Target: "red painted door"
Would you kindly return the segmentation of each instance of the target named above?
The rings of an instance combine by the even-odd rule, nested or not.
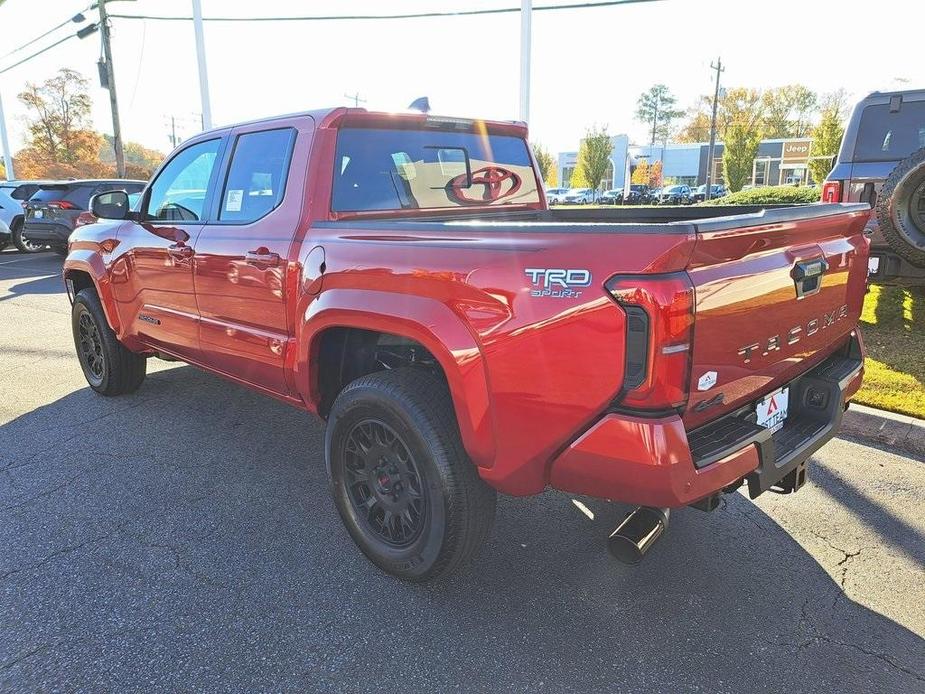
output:
[[[178,152],[160,171],[143,196],[140,221],[127,223],[121,227],[111,272],[113,292],[126,333],[147,345],[192,361],[199,360],[199,318],[193,286],[193,258],[195,241],[202,227],[208,195],[222,141],[218,138],[195,143]]]
[[[234,130],[229,146],[227,169],[211,220],[204,226],[196,242],[194,280],[200,317],[200,341],[203,364],[277,394],[289,394],[284,367],[290,333],[287,321],[285,286],[289,254],[301,215],[302,195],[298,185],[287,182],[297,131],[291,127],[267,128],[267,124]],[[288,184],[292,191],[284,196]]]

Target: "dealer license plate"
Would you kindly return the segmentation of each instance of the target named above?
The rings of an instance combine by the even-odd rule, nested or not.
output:
[[[756,407],[757,421],[757,425],[776,431],[783,426],[788,414],[789,388],[785,388],[768,396],[759,402]]]
[[[44,217],[44,213],[43,210],[38,209],[33,211],[33,218],[36,219],[40,219]]]

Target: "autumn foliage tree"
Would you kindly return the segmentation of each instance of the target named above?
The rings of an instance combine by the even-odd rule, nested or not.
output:
[[[813,140],[810,153],[809,168],[814,181],[821,182],[827,177],[834,165],[835,157],[838,153],[844,133],[843,121],[845,113],[845,101],[844,90],[825,96],[822,107],[822,115],[819,123],[812,132]]]
[[[663,183],[663,164],[661,160],[657,161],[649,168],[647,185],[653,189],[660,188]]]
[[[545,147],[539,143],[532,143],[532,150],[541,174],[542,180],[546,181],[550,170],[553,166],[553,157]]]
[[[570,184],[574,187],[598,188],[605,177],[610,165],[610,158],[613,146],[606,127],[591,126],[586,132],[580,146],[575,170]]]
[[[112,177],[116,174],[111,139],[94,130],[90,119],[91,101],[89,94],[89,81],[79,73],[63,67],[55,76],[40,84],[28,83],[18,98],[27,108],[26,128],[27,132],[26,146],[18,152],[14,160],[16,175],[21,178],[48,179]],[[125,145],[127,177],[146,179],[163,158],[162,154],[132,142]]]
[[[642,160],[634,169],[631,176],[631,184],[648,185],[649,179],[649,166],[647,160]]]

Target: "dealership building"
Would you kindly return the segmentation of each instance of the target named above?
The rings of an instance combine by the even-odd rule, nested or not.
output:
[[[608,188],[620,188],[624,186],[627,169],[633,170],[644,160],[651,165],[658,161],[662,163],[663,183],[668,184],[686,184],[694,186],[706,183],[709,160],[709,143],[692,143],[638,146],[629,144],[628,135],[620,134],[611,138],[613,148],[609,169],[601,186]],[[768,185],[813,184],[808,167],[811,139],[800,138],[796,139],[768,139],[761,142],[753,163],[752,174],[749,184],[757,186]],[[558,180],[564,188],[570,180],[577,162],[578,151],[558,153]],[[713,182],[723,183],[722,167],[723,144],[717,141],[714,148],[713,169]]]

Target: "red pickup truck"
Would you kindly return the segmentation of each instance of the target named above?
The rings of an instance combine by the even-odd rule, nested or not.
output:
[[[336,506],[355,542],[376,565],[402,578],[421,581],[446,573],[471,557],[491,530],[496,491],[514,495],[540,494],[546,487],[637,505],[608,541],[611,551],[624,561],[637,562],[667,526],[668,509],[689,506],[712,511],[722,494],[746,484],[752,498],[767,490],[792,493],[805,482],[807,458],[835,434],[847,403],[862,382],[863,350],[857,327],[867,275],[866,204],[820,204],[794,208],[548,209],[523,124],[337,108],[253,122],[203,133],[179,147],[155,174],[134,210],[120,191],[95,196],[91,211],[102,220],[74,232],[64,266],[77,354],[90,387],[104,395],[126,394],[142,385],[148,356],[182,359],[326,419],[325,456]]]

